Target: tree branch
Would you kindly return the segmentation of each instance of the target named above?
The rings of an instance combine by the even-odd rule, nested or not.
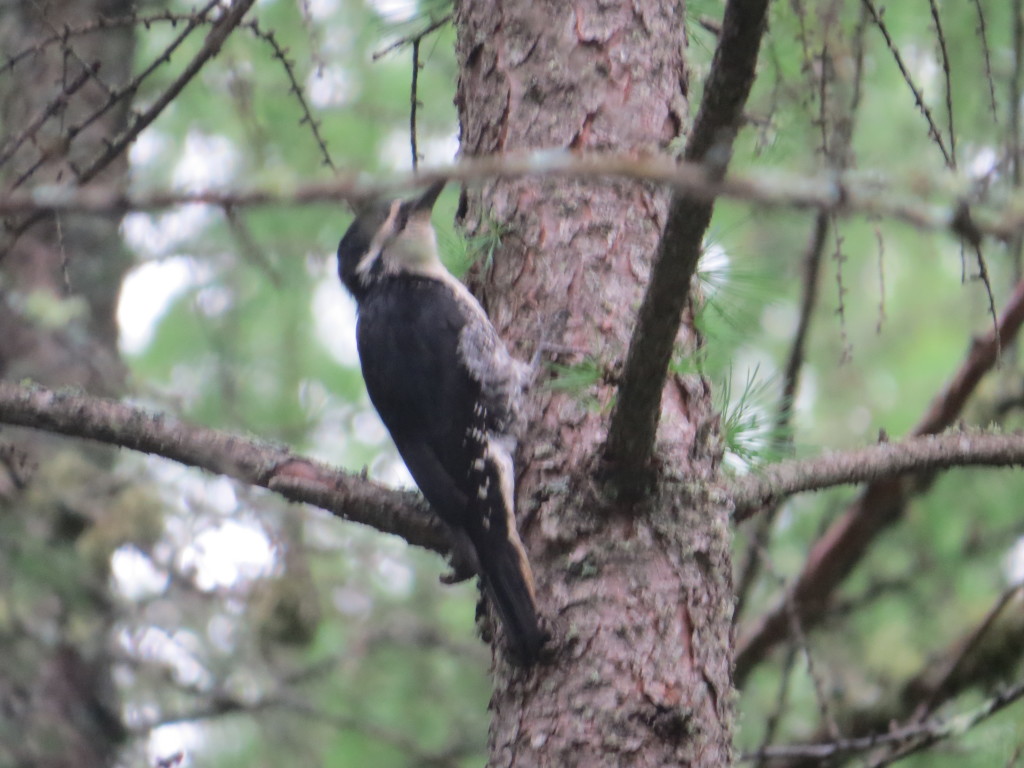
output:
[[[883,746],[900,747],[901,756],[924,748],[941,740],[962,735],[993,715],[1024,697],[1024,682],[1019,682],[992,697],[975,710],[945,720],[911,724],[885,733],[855,738],[841,739],[827,743],[769,747],[740,756],[741,761],[807,758],[812,759],[818,764],[827,759],[846,754],[868,751]],[[876,765],[887,764],[886,758],[882,758]]]
[[[960,466],[1024,466],[1024,435],[1010,435],[976,432],[962,432],[915,437],[898,443],[883,443],[856,451],[839,453],[808,460],[785,461],[768,467],[761,473],[740,479],[732,487],[737,522],[747,519],[763,507],[777,503],[794,494],[825,489],[839,485],[878,481],[909,473],[940,470]]]
[[[291,187],[279,183],[273,189],[170,191],[131,194],[120,188],[96,184],[82,188],[71,185],[39,185],[33,188],[0,192],[0,215],[57,212],[119,214],[131,211],[155,211],[194,204],[239,208],[353,202],[407,192],[443,179],[472,184],[484,179],[521,177],[529,175],[574,178],[617,177],[663,184],[683,194],[706,201],[720,197],[749,202],[767,208],[822,211],[839,216],[860,215],[903,222],[924,230],[944,231],[973,243],[989,236],[1006,242],[1024,230],[1024,194],[1007,197],[1001,207],[985,206],[967,207],[958,194],[969,188],[969,180],[949,174],[931,180],[916,179],[914,189],[906,192],[885,181],[884,174],[869,172],[829,172],[813,175],[768,171],[712,178],[703,163],[684,162],[668,167],[661,158],[641,158],[604,154],[582,155],[553,149],[462,160],[455,166],[439,167],[372,180],[363,172],[342,172],[330,180]],[[928,202],[928,197],[942,195],[942,202]]]
[[[606,452],[620,478],[641,478],[648,467],[653,450],[664,383],[672,351],[690,291],[690,283],[701,252],[703,238],[713,211],[713,198],[694,197],[677,188],[672,198],[666,224],[630,343],[609,430]],[[732,154],[732,145],[741,123],[742,111],[754,79],[759,49],[764,30],[767,0],[730,0],[726,6],[721,33],[699,112],[685,150],[685,161],[701,164],[705,178],[716,181],[723,177]]]
[[[152,102],[143,113],[134,115],[128,126],[121,135],[104,142],[105,148],[84,169],[76,170],[77,183],[84,184],[93,179],[116,158],[120,156],[142,131],[152,123],[198,73],[206,63],[218,53],[229,35],[239,24],[256,0],[233,0],[231,6],[224,9],[211,28],[199,50],[183,70]],[[28,212],[26,218],[10,228],[14,236],[18,236],[39,220],[47,212],[45,208],[37,207],[34,211]],[[133,94],[139,85],[141,76],[123,90],[112,95],[108,101],[108,107],[122,98]],[[205,12],[189,23],[194,26],[199,24]],[[170,54],[165,52],[164,56],[153,63],[153,69]],[[183,40],[189,29],[178,38]],[[6,254],[0,249],[0,259]]]
[[[0,381],[0,423],[32,428],[101,442],[159,456],[275,491],[290,501],[314,504],[343,519],[361,523],[404,538],[408,543],[444,554],[450,550],[447,532],[417,493],[387,489],[362,477],[330,468],[319,462],[292,454],[289,450],[213,429],[186,424],[133,405],[77,393]]]
[[[922,491],[928,483],[919,481],[916,486],[892,477],[870,482],[858,496],[812,547],[802,571],[791,589],[805,630],[824,619],[824,608],[833,592],[863,557],[878,535],[902,516],[908,494]],[[995,329],[974,340],[964,361],[909,435],[913,437],[941,432],[953,423],[982,378],[996,364],[998,348],[1007,346],[1017,335],[1024,321],[1024,280],[1016,286]],[[737,686],[741,687],[748,674],[776,644],[788,636],[787,597],[764,615],[737,643],[735,678]]]
[[[910,729],[916,723],[926,728],[934,710],[967,690],[993,691],[1003,682],[1007,671],[1015,668],[1024,653],[1024,606],[1021,602],[1024,585],[1018,585],[1003,592],[987,613],[971,630],[940,651],[930,653],[918,673],[901,683],[893,682],[882,686],[883,693],[862,706],[851,706],[838,713],[840,728],[847,741],[872,739],[888,732],[893,723],[902,722]],[[775,762],[780,768],[811,768],[822,764],[809,754],[799,754],[802,745],[794,744],[780,750],[797,749],[787,760],[780,754]],[[817,733],[807,741],[812,752],[815,743],[833,741],[820,727]]]
[[[470,738],[456,738],[436,752],[427,750],[414,739],[407,737],[400,729],[391,730],[358,716],[330,712],[313,705],[306,697],[290,691],[283,691],[267,694],[255,700],[244,699],[225,691],[218,691],[213,695],[207,694],[191,707],[132,727],[131,734],[137,738],[145,737],[161,726],[188,723],[208,723],[217,719],[243,713],[254,715],[268,711],[275,711],[325,725],[339,732],[351,731],[389,746],[406,754],[411,764],[436,768],[454,768],[460,765],[465,756],[478,752],[481,746]]]

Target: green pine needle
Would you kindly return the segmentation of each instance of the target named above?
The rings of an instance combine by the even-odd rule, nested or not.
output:
[[[775,377],[758,378],[759,366],[748,373],[742,391],[733,398],[732,375],[726,375],[717,390],[716,405],[721,414],[720,430],[726,453],[726,464],[740,471],[749,471],[781,457],[785,442],[778,430],[772,417],[776,395]]]

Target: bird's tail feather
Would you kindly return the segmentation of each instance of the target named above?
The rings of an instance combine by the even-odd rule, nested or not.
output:
[[[515,541],[506,538],[498,544],[492,542],[485,550],[486,558],[478,547],[480,555],[481,574],[486,592],[500,619],[510,648],[520,662],[528,665],[536,662],[541,648],[548,638],[541,626],[534,596],[533,579],[529,564],[523,552],[517,535]]]

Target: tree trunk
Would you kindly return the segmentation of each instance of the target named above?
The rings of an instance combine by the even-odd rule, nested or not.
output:
[[[88,533],[109,508],[116,479],[110,477],[112,452],[5,427],[0,435],[0,573],[5,597],[0,645],[0,762],[4,765],[90,768],[111,765],[125,735],[111,681],[108,641],[114,613],[107,592],[109,554]],[[74,183],[77,170],[104,149],[103,140],[117,135],[125,126],[128,103],[111,97],[111,89],[130,80],[134,31],[130,26],[81,35],[74,31],[100,17],[127,14],[132,4],[126,0],[63,0],[58,2],[6,2],[0,12],[0,49],[8,56],[35,49],[0,74],[0,178],[6,190],[26,185]],[[0,236],[0,373],[5,379],[29,379],[55,386],[77,386],[97,394],[115,394],[124,377],[117,350],[116,305],[121,280],[130,262],[118,236],[119,217],[48,216],[26,227],[26,219],[7,219]],[[104,182],[122,181],[128,162],[123,156],[104,171]]]
[[[665,221],[669,192],[663,188],[621,180],[599,182],[534,179],[488,182],[466,192],[459,215],[470,236],[502,236],[491,265],[478,264],[473,280],[497,328],[524,359],[534,352],[541,338],[576,350],[567,362],[595,361],[600,373],[590,385],[573,391],[546,386],[542,375],[530,399],[530,429],[519,458],[518,510],[521,530],[537,575],[539,601],[556,634],[554,658],[529,673],[497,663],[490,744],[492,765],[662,766],[672,764],[720,766],[731,763],[732,705],[730,628],[732,599],[727,510],[708,491],[717,470],[718,453],[709,390],[700,378],[674,377],[664,386],[657,480],[643,500],[620,499],[603,479],[601,454],[617,368],[623,362],[635,314]],[[457,3],[459,82],[457,98],[464,155],[475,156],[548,148],[660,155],[673,163],[667,147],[687,123],[684,5],[668,0],[631,4],[513,1],[500,3]]]

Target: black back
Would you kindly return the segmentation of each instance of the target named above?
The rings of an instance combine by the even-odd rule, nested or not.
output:
[[[372,284],[360,297],[357,342],[368,393],[418,486],[443,519],[455,525],[466,525],[468,496],[475,493],[468,471],[474,461],[465,440],[480,394],[480,386],[462,365],[450,365],[457,357],[457,344],[466,320],[449,288],[433,277],[398,275]]]

